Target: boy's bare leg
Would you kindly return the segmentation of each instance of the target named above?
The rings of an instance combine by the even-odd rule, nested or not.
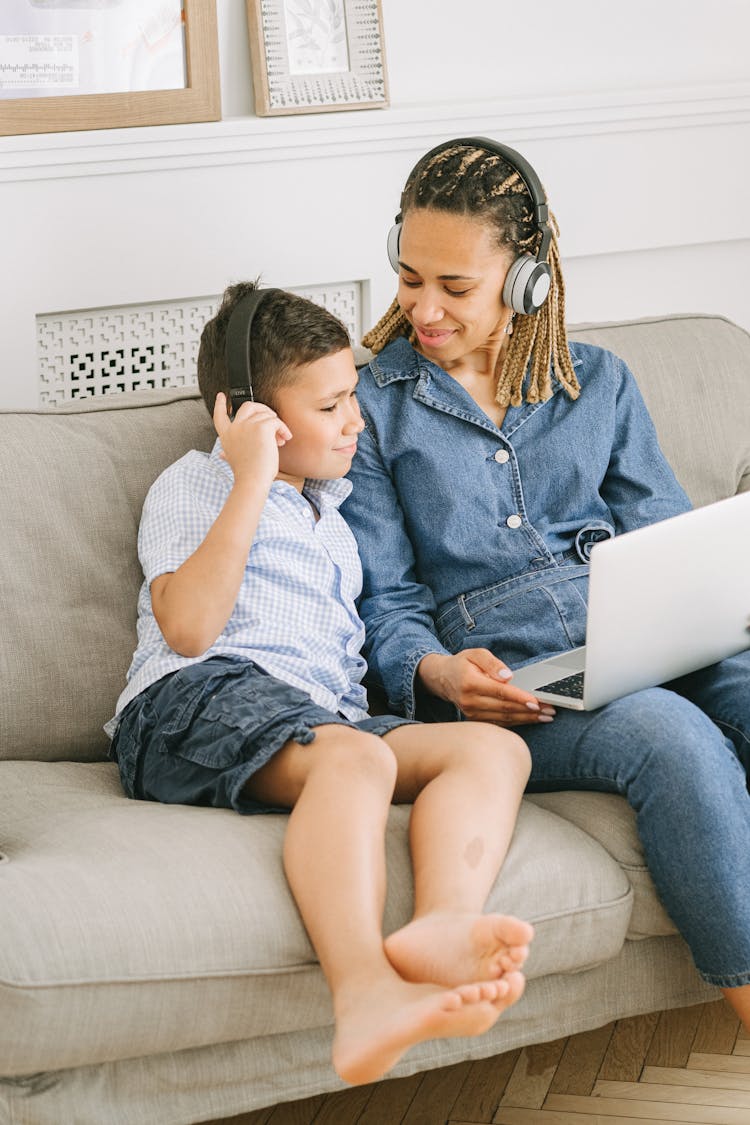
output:
[[[467,979],[451,989],[432,983],[411,983],[401,978],[385,955],[381,931],[385,892],[385,828],[397,770],[393,754],[383,740],[338,725],[317,727],[315,741],[305,747],[290,742],[247,785],[248,794],[263,800],[293,806],[285,839],[284,859],[287,878],[332,993],[336,1027],[332,1058],[338,1074],[349,1083],[371,1082],[382,1076],[411,1045],[429,1038],[476,1035],[486,1031],[523,992],[524,979],[518,972],[502,980],[482,982]]]
[[[385,939],[386,954],[401,976],[412,981],[430,981],[450,986],[469,979],[498,979],[505,973],[519,969],[525,960],[534,929],[527,923],[508,915],[483,914],[485,902],[508,849],[529,770],[529,753],[522,740],[511,732],[485,723],[402,726],[384,736],[397,758],[399,770],[394,799],[414,802],[410,831],[415,887],[415,911],[411,922]]]

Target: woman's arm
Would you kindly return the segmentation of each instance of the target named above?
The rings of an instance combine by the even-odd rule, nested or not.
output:
[[[617,359],[616,366],[619,382],[616,395],[614,437],[608,469],[600,493],[613,514],[617,534],[660,521],[690,509],[691,504],[661,449],[654,425],[635,379],[624,361]]]
[[[553,709],[542,710],[533,696],[506,683],[511,674],[503,662],[486,649],[474,649],[450,655],[438,639],[434,624],[435,600],[431,591],[418,580],[414,553],[397,493],[369,427],[360,436],[358,450],[349,475],[354,489],[341,509],[357,539],[364,572],[363,592],[359,605],[367,636],[365,652],[370,672],[385,688],[389,707],[413,718],[421,688],[452,705],[452,717],[457,717],[457,709],[469,718],[482,718],[511,726],[550,718]]]

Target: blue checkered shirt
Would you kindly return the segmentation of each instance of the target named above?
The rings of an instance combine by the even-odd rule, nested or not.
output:
[[[138,643],[127,677],[127,685],[117,702],[115,718],[104,728],[113,735],[117,716],[130,700],[166,674],[211,656],[230,655],[250,660],[274,676],[307,692],[316,703],[355,721],[366,716],[367,700],[361,681],[367,665],[360,653],[365,633],[354,602],[362,586],[362,571],[354,537],[337,509],[352,489],[348,480],[307,480],[303,496],[287,482],[274,481],[261,515],[234,610],[222,634],[200,658],[182,657],[167,646],[153,614],[149,584],[159,575],[175,571],[198,548],[223,507],[234,481],[231,468],[221,457],[218,439],[210,454],[191,451],[159,475],[146,497],[138,537],[138,551],[145,578],[138,597]],[[317,522],[306,496],[320,512]]]

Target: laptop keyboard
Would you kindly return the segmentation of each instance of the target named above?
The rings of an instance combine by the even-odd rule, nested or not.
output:
[[[582,699],[583,695],[584,677],[584,671],[566,677],[540,686],[535,690],[555,693],[555,694],[578,699]]]

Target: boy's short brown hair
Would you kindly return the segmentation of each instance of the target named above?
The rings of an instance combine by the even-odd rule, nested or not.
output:
[[[253,319],[250,346],[253,398],[257,401],[274,408],[274,396],[279,388],[288,384],[295,368],[352,346],[347,330],[340,320],[327,310],[307,299],[283,290],[269,291],[258,308]],[[225,354],[226,333],[230,317],[238,303],[246,294],[260,288],[256,282],[239,282],[225,289],[218,312],[203,328],[198,355],[198,384],[207,409],[212,415],[217,394],[223,391],[229,403],[229,378]]]

